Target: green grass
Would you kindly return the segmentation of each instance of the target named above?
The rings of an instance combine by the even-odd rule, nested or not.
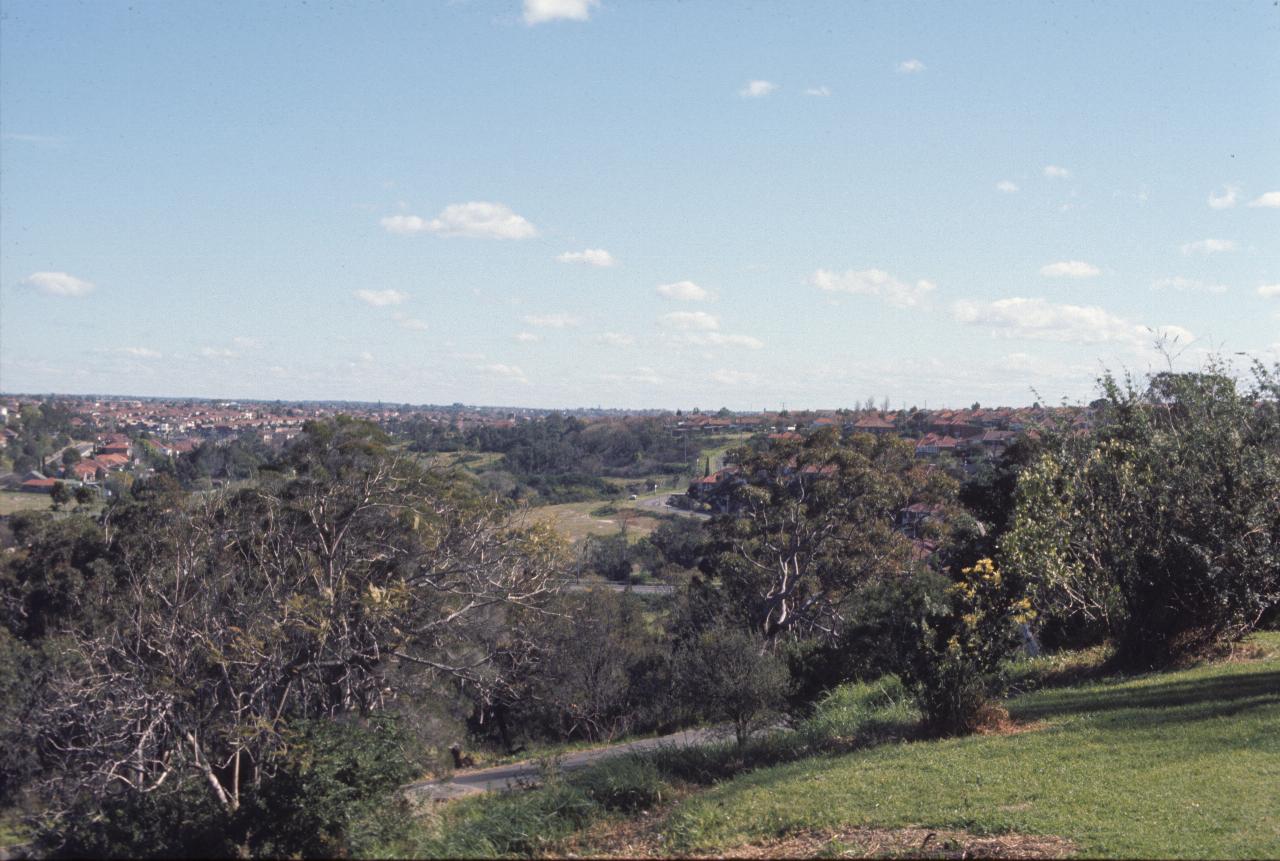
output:
[[[1030,732],[885,745],[830,759],[813,759],[756,771],[726,782],[679,805],[668,821],[669,844],[677,851],[720,850],[805,829],[836,829],[850,826],[959,828],[978,834],[1013,832],[1058,836],[1073,841],[1084,855],[1123,857],[1280,857],[1280,636],[1272,632],[1253,639],[1270,653],[1266,660],[1205,666],[1183,671],[1044,689],[1012,699],[1007,705],[1014,720],[1043,726]]]
[[[20,511],[35,510],[42,511],[51,509],[52,501],[50,495],[43,493],[33,493],[2,491],[0,495],[0,516],[9,515]]]
[[[616,534],[625,521],[629,540],[634,541],[652,532],[660,522],[658,517],[650,516],[623,502],[614,502],[618,512],[601,518],[591,513],[606,504],[599,500],[589,501],[540,506],[529,509],[528,516],[530,522],[550,525],[572,543],[591,535],[604,536]]]

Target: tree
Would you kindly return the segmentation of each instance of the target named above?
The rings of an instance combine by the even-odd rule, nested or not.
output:
[[[1280,416],[1277,410],[1280,370],[1256,365],[1253,385],[1244,391],[1216,359],[1200,373],[1156,373],[1143,387],[1129,377],[1123,383],[1108,374],[1099,381],[1105,397],[1096,431],[1086,436],[1060,434],[1050,440],[1045,454],[1019,478],[1013,525],[1001,548],[1005,568],[1022,575],[1034,587],[1036,603],[1049,615],[1092,622],[1117,639],[1122,661],[1147,667],[1247,632],[1280,598]]]
[[[63,465],[69,467],[82,460],[82,456],[77,448],[69,447],[63,450],[61,458]]]
[[[552,591],[563,553],[561,543],[545,530],[512,527],[508,512],[494,507],[467,486],[426,470],[388,450],[377,426],[343,418],[312,424],[257,486],[232,494],[184,495],[172,478],[162,477],[138,485],[133,500],[118,501],[104,516],[104,534],[114,571],[104,621],[70,629],[72,667],[51,679],[38,723],[64,792],[73,797],[83,791],[149,793],[193,775],[228,816],[278,768],[286,721],[382,711],[394,701],[406,673],[468,685],[484,696],[506,684],[499,669],[516,665],[532,644],[511,633],[537,631],[535,626],[509,624],[522,613],[539,611]]]
[[[718,626],[703,632],[677,652],[674,668],[675,685],[685,709],[690,715],[712,721],[726,721],[732,724],[738,746],[744,745],[753,732],[766,726],[773,720],[786,695],[789,679],[782,661],[762,648],[762,637],[734,627]]]
[[[729,514],[714,518],[709,524],[710,547],[701,569],[719,585],[734,612],[768,641],[784,634],[837,638],[845,620],[844,604],[860,585],[876,577],[898,575],[913,567],[912,542],[894,528],[899,511],[913,502],[945,503],[954,495],[954,485],[948,477],[917,464],[911,444],[897,439],[858,435],[843,443],[834,429],[823,429],[800,443],[785,440],[759,452],[741,448],[732,453],[739,481],[730,491]]]
[[[57,511],[73,498],[70,490],[64,482],[59,481],[54,483],[50,491],[53,510]]]

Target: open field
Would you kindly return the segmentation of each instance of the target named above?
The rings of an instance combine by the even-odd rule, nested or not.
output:
[[[52,501],[48,494],[41,494],[20,492],[4,491],[0,493],[0,516],[12,514],[19,511],[36,510],[41,511],[51,509]]]
[[[602,500],[542,506],[529,509],[528,515],[530,523],[549,524],[572,542],[576,542],[590,535],[614,535],[625,524],[629,540],[633,541],[652,532],[661,523],[659,519],[642,513],[626,503],[616,503],[617,513],[598,517],[590,513],[608,504]]]
[[[1267,658],[1040,691],[1012,699],[1007,708],[1023,732],[881,746],[829,760],[813,759],[751,773],[694,796],[674,809],[666,825],[667,845],[682,852],[718,851],[802,833],[835,836],[848,829],[927,827],[985,835],[1015,833],[1068,839],[1083,855],[1122,857],[1280,857],[1280,634],[1256,636]]]

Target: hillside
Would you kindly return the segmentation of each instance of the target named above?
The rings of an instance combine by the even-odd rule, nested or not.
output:
[[[1189,669],[1131,677],[1114,677],[1027,692],[1006,701],[1010,719],[998,732],[943,740],[893,741],[837,756],[816,755],[783,765],[763,767],[703,788],[671,777],[671,755],[648,759],[664,772],[663,791],[650,790],[652,799],[671,799],[630,815],[587,812],[566,802],[565,786],[552,786],[517,797],[474,799],[429,824],[414,853],[543,855],[830,857],[907,855],[1042,857],[1068,854],[1089,857],[1277,857],[1280,848],[1280,633],[1256,634],[1229,659]],[[601,767],[595,777],[579,783],[589,796],[613,768],[615,787],[635,778],[637,763]],[[519,835],[508,834],[498,821],[519,823]]]

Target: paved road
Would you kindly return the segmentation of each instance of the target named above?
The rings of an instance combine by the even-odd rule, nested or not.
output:
[[[436,781],[423,781],[407,785],[404,790],[412,797],[424,799],[446,799],[483,792],[525,787],[538,782],[542,773],[537,762],[527,761],[493,768],[455,772],[451,779]],[[662,747],[686,747],[699,745],[725,738],[725,730],[701,728],[688,730],[668,735],[582,751],[564,756],[559,762],[560,769],[565,772],[577,770],[606,759],[628,753],[652,750]]]
[[[565,584],[566,591],[577,592],[585,591],[595,588],[602,588],[610,591],[621,592],[631,591],[635,594],[648,595],[670,594],[675,590],[671,585],[663,583],[627,584],[608,581],[570,581]]]
[[[670,494],[662,495],[638,500],[633,503],[635,507],[654,511],[665,514],[671,514],[704,520],[709,519],[710,515],[674,507],[667,504],[667,499]]]

